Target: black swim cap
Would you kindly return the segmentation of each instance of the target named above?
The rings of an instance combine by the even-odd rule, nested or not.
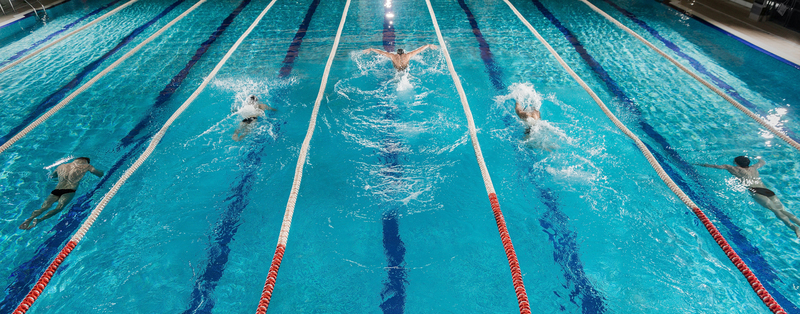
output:
[[[734,163],[743,168],[745,168],[749,167],[750,163],[750,159],[744,156],[739,156],[734,159]]]
[[[87,163],[90,163],[90,159],[87,157],[79,157],[74,160],[82,159],[86,160]]]
[[[404,50],[402,49],[397,49],[397,54],[400,55],[404,54]]]

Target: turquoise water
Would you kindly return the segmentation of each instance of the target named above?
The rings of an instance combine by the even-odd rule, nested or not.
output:
[[[388,60],[359,51],[383,46],[384,2],[353,1],[329,79],[305,170],[286,253],[269,310],[273,313],[512,313],[518,311],[507,263],[467,133],[465,117],[440,50],[426,51],[413,60],[408,75],[395,75]],[[466,1],[498,67],[490,76],[465,11],[457,2],[431,2],[470,103],[483,150],[519,259],[530,300],[535,313],[769,313],[692,213],[666,187],[639,152],[500,1]],[[202,94],[174,124],[151,157],[118,193],[36,302],[31,312],[155,313],[178,312],[250,313],[255,310],[274,250],[300,148],[345,1],[320,1],[288,77],[278,77],[287,50],[313,1],[279,1]],[[711,92],[579,2],[541,1],[609,75],[604,82],[533,1],[512,2],[634,133],[641,137],[684,184],[761,280],[790,302],[780,304],[790,313],[797,313],[800,257],[799,241],[770,213],[756,205],[726,172],[688,165],[692,163],[726,163],[739,154],[766,158],[762,176],[791,212],[797,213],[800,170],[792,161],[798,153]],[[12,288],[37,255],[67,229],[69,219],[91,209],[140,153],[140,146],[120,142],[143,118],[152,121],[135,139],[147,139],[192,92],[269,2],[258,0],[247,5],[196,64],[161,110],[150,110],[161,92],[240,1],[208,2],[120,66],[2,155],[2,251],[0,282],[9,301],[20,290]],[[616,1],[727,83],[787,132],[800,132],[793,107],[800,98],[788,83],[800,80],[800,72],[654,1]],[[2,134],[8,133],[40,104],[135,29],[160,14],[174,1],[143,1],[1,75]],[[46,168],[64,157],[85,155],[101,170],[110,170],[105,181],[87,175],[75,198],[96,189],[83,208],[72,208],[27,232],[16,229],[52,188]],[[397,47],[408,50],[437,40],[424,1],[392,1]],[[252,93],[279,110],[262,117],[253,133],[241,142],[231,141],[242,99]],[[195,3],[182,2],[86,75],[86,81]],[[541,108],[544,123],[529,141],[513,110],[513,95]],[[53,31],[43,25],[0,48],[2,61]],[[88,2],[48,21],[62,26],[109,2]],[[594,3],[659,46],[664,46],[605,2]],[[387,250],[387,221],[396,221],[402,252]],[[609,88],[607,81],[614,81],[631,102],[630,106]],[[760,64],[771,71],[754,70],[747,64]],[[386,260],[401,257],[399,266]]]

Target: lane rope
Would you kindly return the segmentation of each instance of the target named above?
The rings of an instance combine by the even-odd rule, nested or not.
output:
[[[595,93],[566,63],[552,47],[533,27],[508,0],[503,0],[523,23],[548,50],[559,63],[581,86],[593,99],[612,122],[625,134],[632,139],[662,180],[678,198],[694,212],[726,255],[747,279],[753,289],[765,305],[776,314],[787,314],[763,286],[758,279],[732,248],[713,224],[692,200],[680,189],[663,169],[643,142],[633,133],[615,116]]]
[[[29,59],[47,49],[69,37],[88,28],[125,8],[138,1],[139,0],[131,0],[126,3],[107,13],[89,23],[69,33],[50,43],[31,53],[8,64],[0,69],[0,74],[11,68]]]
[[[696,74],[691,70],[681,64],[676,60],[654,45],[634,31],[624,25],[614,18],[609,15],[605,12],[586,0],[580,0],[592,9],[622,29],[636,38],[650,48],[668,60],[687,74],[716,93],[742,112],[796,149],[800,151],[800,143],[798,143],[784,133],[768,123],[768,122],[751,111],[721,90]]]
[[[22,138],[68,104],[75,98],[93,85],[107,74],[113,70],[119,65],[137,52],[146,45],[161,35],[179,21],[181,20],[201,4],[208,0],[200,0],[200,1],[152,35],[131,50],[79,88],[72,93],[57,104],[2,145],[0,145],[0,155],[17,141]]]
[[[525,289],[520,267],[514,248],[507,229],[506,223],[504,218],[487,168],[485,163],[477,137],[477,133],[472,114],[464,91],[460,80],[455,70],[445,42],[442,35],[433,9],[429,0],[425,0],[437,35],[437,37],[446,60],[451,77],[456,87],[467,119],[469,132],[471,141],[488,195],[501,239],[509,264],[513,284],[521,314],[530,314],[531,312],[527,294]]]
[[[319,109],[323,97],[330,71],[339,43],[351,1],[347,0],[343,12],[331,51],[324,70],[319,91],[311,115],[307,132],[301,147],[295,170],[294,178],[281,227],[277,245],[269,270],[267,277],[256,312],[258,314],[263,314],[267,311],[274,289],[279,269],[285,250],[288,239],[297,198],[299,193],[299,188],[302,180],[303,170],[306,161],[311,139],[314,132]]]
[[[231,56],[254,29],[277,0],[272,0],[245,32],[240,37],[192,95],[176,110],[170,118],[154,136],[146,149],[134,163],[125,172],[105,195],[83,224],[40,278],[38,282],[14,312],[14,314],[24,314],[35,301],[45,288],[55,272],[63,261],[77,245],[82,239],[91,227],[105,207],[131,175],[147,160],[174,121],[178,118],[199,95],[217,74]],[[186,12],[188,13],[207,0],[201,0]]]

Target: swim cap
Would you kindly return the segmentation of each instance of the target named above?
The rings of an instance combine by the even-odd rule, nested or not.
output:
[[[257,96],[253,95],[250,95],[248,98],[249,100],[256,101],[258,100]]]
[[[87,163],[90,163],[90,159],[87,157],[79,157],[74,160],[78,160],[81,159],[86,160]]]
[[[400,55],[404,54],[404,50],[402,49],[397,49],[397,54]]]
[[[739,156],[734,159],[734,163],[743,168],[745,168],[749,167],[750,163],[750,159],[744,156]]]

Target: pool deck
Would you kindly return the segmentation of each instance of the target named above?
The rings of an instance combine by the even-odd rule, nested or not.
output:
[[[727,32],[788,61],[800,66],[800,34],[771,22],[765,21],[761,22],[749,19],[750,9],[743,3],[741,4],[726,0],[671,0],[669,4],[692,16],[699,18]]]

